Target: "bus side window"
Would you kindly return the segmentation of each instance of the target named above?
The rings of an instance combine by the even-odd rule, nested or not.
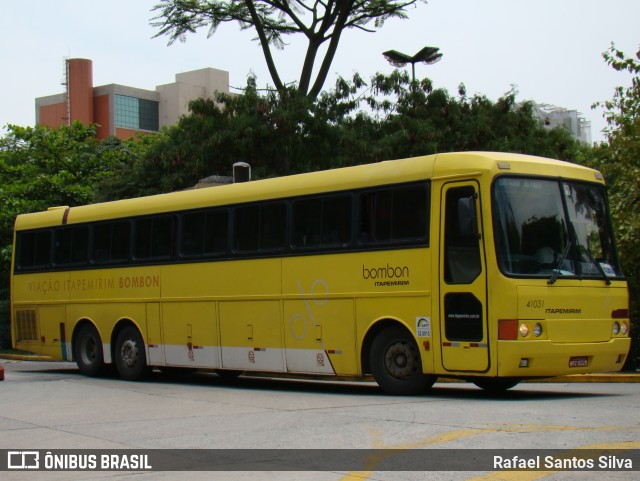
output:
[[[51,254],[51,230],[44,230],[33,232],[21,232],[17,234],[16,248],[17,270],[27,270],[39,267],[49,266]]]
[[[234,229],[235,238],[234,243],[235,249],[240,252],[252,252],[281,250],[285,248],[286,230],[286,206],[284,202],[264,205],[255,205],[237,208],[234,217],[235,222]]]
[[[411,241],[428,241],[429,212],[428,207],[428,190],[425,184],[365,192],[360,195],[360,207],[359,240],[362,244],[383,243],[401,243]]]
[[[262,206],[260,214],[260,244],[259,248],[261,251],[272,250],[280,250],[285,247],[286,239],[286,219],[287,211],[285,203],[279,203]]]
[[[131,225],[129,221],[117,221],[113,222],[106,222],[93,225],[93,238],[91,260],[97,264],[101,264],[128,261],[130,257],[131,233]]]
[[[55,230],[54,239],[54,264],[60,266],[72,264],[82,264],[88,262],[89,244],[88,226],[76,226],[59,228]]]
[[[477,233],[477,224],[473,225],[477,220],[471,211],[471,205],[475,210],[475,189],[470,186],[449,189],[446,194],[445,221],[445,281],[449,284],[471,284],[480,274],[482,269],[480,257],[480,245]]]
[[[135,221],[135,256],[140,259],[157,258],[164,258],[172,256],[174,252],[174,216],[160,216],[149,218],[139,219]]]
[[[322,200],[318,198],[312,199],[294,201],[293,206],[293,237],[292,242],[294,247],[300,247],[305,248],[314,247],[318,247],[320,243],[322,228],[322,220],[321,216],[322,210]]]
[[[343,247],[351,242],[351,223],[352,203],[351,196],[347,195],[332,196],[310,199],[298,200],[293,203],[293,232],[292,245],[297,248]]]
[[[214,210],[183,214],[182,219],[180,241],[181,243],[180,252],[182,256],[188,257],[217,255],[225,253],[227,249],[228,217],[227,211],[223,209],[217,209]]]
[[[204,255],[221,254],[227,252],[228,242],[228,224],[229,219],[228,210],[224,209],[207,212],[206,216],[204,234]]]
[[[324,246],[343,246],[351,243],[352,207],[352,201],[351,196],[339,196],[335,197],[328,197],[323,199],[322,220],[322,233],[321,244]]]

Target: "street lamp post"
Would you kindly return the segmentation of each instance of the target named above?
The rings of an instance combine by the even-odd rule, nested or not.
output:
[[[439,48],[435,47],[428,47],[428,46],[421,49],[419,52],[412,56],[394,50],[390,50],[383,53],[384,57],[394,66],[399,68],[404,66],[408,63],[411,63],[412,67],[412,79],[415,83],[415,63],[422,62],[428,64],[433,64],[441,60],[443,54],[439,52]]]

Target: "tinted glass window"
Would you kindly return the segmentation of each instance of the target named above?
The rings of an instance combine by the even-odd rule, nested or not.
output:
[[[371,243],[379,243],[400,242],[419,239],[423,240],[428,238],[429,213],[428,198],[428,189],[426,185],[379,190],[362,193],[360,197],[360,222],[359,241],[366,244]]]
[[[39,267],[43,267],[49,265],[51,256],[51,231],[46,230],[44,231],[18,233],[17,238],[17,264],[19,269],[27,269]]]
[[[150,218],[140,219],[135,222],[135,257],[141,259],[152,258],[169,257],[173,255],[174,249],[174,220],[173,216],[163,216]]]
[[[293,205],[293,237],[292,242],[294,247],[305,248],[313,248],[339,246],[343,246],[351,243],[351,231],[352,203],[351,196],[344,195],[321,198],[307,199],[295,201]]]
[[[256,205],[237,208],[235,212],[235,249],[240,252],[251,252],[280,250],[285,247],[286,231],[286,204],[281,202],[276,204]]]
[[[184,256],[195,256],[212,255],[224,253],[227,249],[228,227],[228,214],[226,210],[209,211],[185,214],[182,219],[181,244],[181,254]]]
[[[86,263],[88,259],[89,242],[88,226],[79,226],[60,228],[55,230],[54,253],[54,263],[57,265],[65,265]]]
[[[97,263],[103,263],[120,262],[128,260],[130,256],[130,248],[131,242],[130,238],[131,230],[131,225],[129,221],[118,221],[98,224],[93,226],[93,241],[92,260]]]

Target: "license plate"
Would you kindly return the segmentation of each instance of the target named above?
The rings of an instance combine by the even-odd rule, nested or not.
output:
[[[569,367],[573,368],[576,367],[587,367],[589,362],[588,357],[584,356],[580,356],[582,357],[574,357],[570,358],[569,363]]]

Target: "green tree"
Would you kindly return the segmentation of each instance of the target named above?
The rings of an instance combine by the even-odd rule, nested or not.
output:
[[[78,123],[56,129],[39,126],[34,128],[9,125],[7,134],[0,139],[0,333],[0,348],[9,345],[9,284],[13,227],[16,215],[46,209],[53,206],[67,205],[72,206],[94,202],[96,184],[104,182],[113,175],[113,166],[125,162],[130,153],[122,142],[112,138],[102,142],[97,141],[95,126],[85,127]]]
[[[626,87],[620,86],[616,88],[612,99],[593,105],[605,108],[604,115],[607,122],[606,135],[606,142],[595,147],[593,152],[588,153],[586,162],[597,168],[603,173],[609,187],[610,208],[616,229],[618,247],[624,272],[629,283],[633,346],[626,367],[637,368],[639,364],[640,350],[640,117],[640,48],[634,56],[628,56],[613,45],[602,55],[607,64],[617,71],[631,73],[631,85]]]
[[[137,161],[120,166],[116,182],[101,186],[100,198],[126,198],[190,188],[203,178],[212,175],[230,175],[232,165],[240,160],[251,164],[254,177],[260,178],[318,170],[335,166],[335,157],[330,156],[338,127],[327,123],[324,116],[316,114],[317,110],[313,102],[289,89],[285,92],[286,98],[272,91],[262,94],[257,91],[255,82],[251,77],[243,95],[218,94],[215,99],[199,99],[189,103],[190,115],[182,117],[176,125],[163,129]]]
[[[124,198],[193,187],[201,178],[211,175],[229,175],[234,161],[250,162],[255,177],[262,178],[456,150],[495,150],[520,152],[574,160],[577,144],[564,129],[547,132],[535,118],[530,103],[517,104],[514,91],[494,102],[482,96],[467,98],[462,85],[456,97],[441,89],[433,89],[428,78],[413,84],[405,73],[397,71],[388,76],[377,75],[368,84],[356,74],[352,80],[338,79],[333,90],[324,92],[314,101],[298,96],[292,90],[287,98],[274,92],[260,93],[251,78],[243,95],[218,95],[216,99],[198,100],[190,104],[191,114],[181,118],[178,124],[162,131],[143,156],[131,164],[123,164],[117,179],[100,196],[108,198]]]
[[[307,48],[297,87],[300,94],[314,100],[321,91],[338,47],[342,33],[348,29],[357,29],[367,32],[372,32],[382,27],[388,18],[406,18],[406,8],[420,0],[380,0],[366,1],[362,0],[294,1],[267,1],[255,0],[233,1],[189,0],[163,0],[153,9],[159,13],[152,21],[152,25],[159,28],[157,36],[168,36],[170,45],[178,39],[184,41],[187,33],[192,33],[203,27],[209,27],[209,37],[213,36],[220,24],[237,21],[242,29],[254,29],[276,89],[283,94],[287,94],[287,89],[278,71],[271,48],[283,49],[286,44],[285,37],[296,34],[306,36]],[[324,43],[328,43],[314,81],[313,72]]]
[[[373,149],[370,160],[380,160],[431,154],[440,152],[486,150],[525,153],[574,161],[579,146],[565,129],[545,130],[533,114],[533,104],[529,102],[517,102],[515,91],[510,91],[494,102],[482,95],[467,97],[464,85],[459,86],[456,97],[444,89],[434,89],[431,80],[411,81],[406,72],[396,71],[389,75],[378,74],[372,78],[370,85],[366,85],[357,75],[351,83],[345,81],[340,90],[343,96],[360,99],[356,104],[364,102],[372,113],[373,121],[367,122],[359,115],[349,115],[343,124],[349,128],[357,129],[357,134],[349,137],[364,139]]]

